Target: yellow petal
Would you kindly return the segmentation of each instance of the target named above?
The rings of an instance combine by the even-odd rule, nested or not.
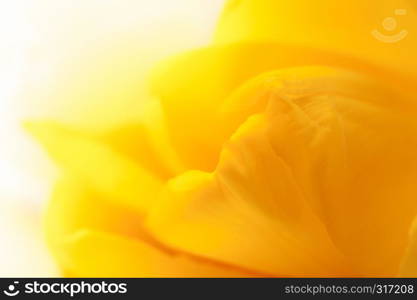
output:
[[[55,123],[47,122],[32,122],[25,125],[37,139],[44,145],[52,159],[63,169],[79,178],[93,189],[120,204],[137,210],[144,211],[155,201],[156,193],[159,190],[161,183],[154,175],[140,167],[132,161],[116,152],[104,144],[99,143],[82,133],[70,130]]]
[[[378,276],[387,276],[395,274],[405,246],[410,223],[417,210],[415,199],[416,189],[413,182],[417,175],[417,164],[414,158],[417,147],[417,125],[414,117],[416,111],[407,95],[390,87],[383,81],[370,79],[366,76],[325,68],[298,68],[264,75],[249,82],[225,102],[221,109],[225,119],[238,123],[251,115],[251,111],[264,112],[268,124],[265,130],[274,153],[285,162],[314,216],[318,218],[329,235],[328,239],[347,257],[350,266],[359,274]],[[251,181],[244,181],[238,199],[259,204],[272,198],[264,193],[272,189],[268,179],[268,172],[277,172],[278,167],[267,169],[264,160],[272,164],[272,159],[264,153],[251,156],[246,154],[233,168],[223,169],[224,158],[213,175],[192,173],[171,182],[155,212],[151,227],[166,243],[226,259],[233,259],[234,263],[253,263],[252,259],[228,253],[229,246],[220,249],[218,244],[205,243],[194,238],[202,231],[204,236],[213,236],[223,242],[221,229],[229,235],[225,240],[244,235],[246,228],[236,232],[235,226],[253,222],[236,220],[235,206],[220,216],[212,211],[221,211],[231,200],[221,191],[230,189],[231,182],[241,183],[243,177],[237,177],[221,188],[214,178],[226,178],[224,174],[252,172]],[[189,228],[200,228],[194,223],[188,225],[184,211],[196,216],[201,204],[206,202],[220,207],[210,209],[210,217],[198,224],[204,228],[188,232]],[[225,157],[232,161],[238,156],[241,147],[250,153],[260,151],[267,142],[255,140],[261,133],[254,131],[250,135],[254,140],[248,147],[234,146],[232,151],[223,151]],[[286,273],[304,274],[292,266],[284,265]],[[324,236],[316,229],[316,235],[309,233],[313,240],[322,241]],[[295,203],[296,196],[282,195],[286,202]],[[312,266],[304,267],[304,271],[319,272]],[[251,244],[262,245],[262,241],[251,238]],[[266,170],[250,169],[252,165],[263,166]],[[268,268],[266,262],[257,261],[256,265]],[[292,185],[273,182],[280,188]],[[283,176],[276,173],[274,177],[282,180]],[[261,233],[257,232],[255,236],[260,239]],[[170,206],[170,198],[176,198]],[[245,245],[241,240],[236,245]],[[279,243],[275,249],[283,247]],[[263,252],[267,247],[260,246]],[[269,206],[265,211],[273,210]],[[230,233],[224,230],[229,227]],[[214,204],[212,199],[218,199]]]
[[[180,253],[175,253],[155,241],[142,227],[143,216],[131,210],[122,207],[90,190],[78,180],[70,177],[65,177],[56,184],[46,215],[46,230],[48,244],[61,269],[69,276],[92,276],[107,277],[118,276],[122,277],[131,276],[173,276],[260,276],[255,273]]]
[[[140,240],[130,239],[119,236],[92,231],[86,230],[79,232],[66,240],[61,246],[62,260],[67,267],[68,272],[74,276],[83,277],[243,277],[251,275],[224,265],[213,263],[203,260],[185,255],[161,250]]]
[[[86,228],[93,230],[137,238],[145,236],[142,226],[143,215],[135,211],[120,205],[112,199],[107,198],[89,187],[80,179],[76,179],[67,174],[56,183],[47,208],[45,219],[45,229],[49,245],[55,254],[57,254],[57,245],[61,243],[64,239],[82,229]]]
[[[269,102],[267,113],[271,123],[269,135],[273,148],[291,167],[296,179],[327,227],[330,235],[337,247],[348,257],[354,268],[369,276],[393,276],[396,272],[406,242],[409,225],[417,210],[415,198],[417,190],[413,182],[417,175],[417,163],[414,158],[417,147],[417,124],[414,118],[416,111],[409,105],[410,101],[386,87],[380,82],[368,79],[363,76],[335,72],[333,76],[304,80],[288,80],[286,89],[279,88]],[[403,108],[408,107],[409,113]]]
[[[352,56],[408,73],[417,81],[417,62],[415,55],[417,48],[417,11],[411,0],[354,0],[344,1],[322,0],[313,1],[307,0],[253,0],[237,1],[229,0],[229,4],[223,14],[217,30],[216,39],[217,43],[227,43],[249,41],[273,41],[284,44],[310,47]]]
[[[286,81],[278,77],[278,83],[271,83],[277,87],[269,100],[266,113],[271,123],[268,134],[273,148],[291,167],[296,179],[307,198],[326,226],[332,239],[341,252],[347,256],[354,268],[369,276],[393,276],[397,270],[407,238],[407,232],[411,221],[417,211],[415,196],[417,190],[413,182],[417,175],[417,163],[414,158],[417,147],[417,124],[415,120],[416,111],[407,96],[392,90],[383,83],[365,76],[345,72],[322,69],[321,71],[308,68],[294,70],[293,78],[287,76]]]
[[[282,159],[275,154],[266,136],[264,120],[261,115],[250,119],[241,127],[223,153],[221,162],[214,174],[198,172],[190,172],[169,182],[158,203],[153,209],[148,221],[148,225],[152,233],[159,239],[172,247],[199,255],[270,274],[284,276],[329,276],[337,274],[346,274],[349,267],[344,264],[344,260],[332,243],[324,226],[308,205],[294,179],[291,171]]]
[[[406,277],[417,278],[417,219],[413,219],[415,220],[410,228],[408,245],[401,263],[398,276],[402,277]]]
[[[269,43],[241,43],[224,46],[216,46],[195,51],[174,58],[160,65],[156,70],[153,77],[153,86],[154,94],[160,98],[165,115],[169,136],[179,156],[188,168],[209,171],[213,171],[218,161],[222,144],[231,136],[223,129],[229,127],[227,118],[221,118],[221,107],[228,97],[233,97],[233,92],[249,80],[263,73],[285,68],[315,65],[330,66],[363,72],[385,81],[384,86],[393,86],[409,94],[417,94],[415,81],[400,73],[395,74],[351,58],[301,47],[285,46]]]
[[[140,120],[134,123],[129,123],[111,130],[108,130],[103,133],[98,135],[98,139],[103,142],[116,151],[126,156],[162,180],[170,178],[183,171],[184,168],[171,144],[167,135],[167,131],[161,110],[160,103],[155,100],[148,102]]]

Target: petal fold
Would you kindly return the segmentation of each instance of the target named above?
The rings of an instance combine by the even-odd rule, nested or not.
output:
[[[306,67],[279,71],[261,75],[234,92],[220,107],[220,122],[230,133],[239,128],[223,147],[218,165],[212,173],[190,172],[171,181],[167,186],[150,218],[150,228],[158,238],[171,246],[219,259],[258,266],[262,271],[304,275],[323,274],[389,276],[396,273],[407,241],[407,231],[417,210],[414,180],[417,176],[417,166],[414,158],[417,147],[417,125],[411,97],[377,78],[327,67]],[[259,245],[269,262],[275,259],[276,265],[269,265],[260,258],[248,258],[252,250],[246,243]],[[282,232],[291,234],[304,248],[280,241]],[[293,257],[300,265],[287,264],[289,248],[292,256],[302,252],[306,257]],[[282,251],[275,257],[265,249],[267,243]],[[280,223],[287,219],[302,222],[294,226]],[[240,254],[230,245],[224,241],[233,241],[232,237],[237,240],[232,244],[239,245]],[[201,233],[201,237],[213,237],[215,244],[197,238]],[[302,208],[310,212],[298,217],[294,212],[300,212]],[[335,265],[330,265],[326,259],[331,257]],[[279,224],[268,224],[270,218]],[[320,258],[320,253],[327,253],[326,258]],[[319,263],[306,263],[307,258]],[[198,217],[200,211],[208,217]],[[283,164],[277,164],[275,155]],[[260,116],[251,117],[253,111]],[[251,241],[244,241],[243,235]],[[268,215],[275,212],[274,218]],[[306,240],[304,234],[312,239]],[[318,242],[323,248],[316,247]]]
[[[63,126],[52,122],[28,122],[25,127],[44,145],[50,156],[59,166],[82,180],[90,187],[121,205],[140,211],[145,212],[154,202],[158,191],[161,185],[161,181],[154,175],[140,167],[135,162],[116,152],[110,147],[98,142],[82,133],[71,130]]]
[[[254,116],[247,121],[234,136],[223,152],[219,166],[213,174],[198,172],[189,172],[169,182],[161,196],[160,202],[153,209],[147,222],[149,229],[158,239],[174,248],[195,254],[278,276],[329,276],[329,274],[348,274],[349,267],[330,239],[325,227],[306,202],[301,191],[295,181],[291,170],[280,157],[276,155],[267,138],[263,116]]]
[[[264,73],[283,69],[317,65],[351,70],[372,76],[383,82],[383,86],[390,86],[401,91],[402,94],[417,94],[415,81],[406,74],[399,72],[395,73],[382,67],[377,67],[364,61],[322,50],[314,49],[302,46],[290,46],[268,41],[261,42],[244,42],[225,45],[218,45],[193,51],[173,58],[160,64],[154,72],[152,82],[153,94],[158,97],[161,101],[168,130],[168,135],[180,158],[188,169],[196,169],[204,171],[213,171],[217,165],[222,145],[231,136],[223,129],[228,127],[228,119],[220,117],[223,103],[249,81]],[[416,109],[416,102],[409,102],[404,110]],[[393,100],[392,104],[397,105]]]
[[[223,265],[219,265],[180,254],[174,253],[168,253],[161,250],[139,240],[130,239],[119,236],[113,235],[87,230],[82,230],[69,238],[61,246],[62,259],[67,267],[67,271],[71,274],[81,277],[248,277],[251,273],[246,273]]]

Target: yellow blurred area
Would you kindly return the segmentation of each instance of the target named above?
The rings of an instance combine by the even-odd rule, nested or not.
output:
[[[55,177],[55,170],[35,143],[28,139],[20,126],[23,119],[44,117],[62,120],[77,126],[101,129],[136,120],[143,110],[143,104],[149,97],[145,85],[146,74],[153,64],[165,57],[190,48],[206,44],[209,40],[223,0],[73,0],[14,0],[0,2],[0,258],[0,276],[51,276],[56,275],[42,241],[41,221],[42,207],[49,194],[51,182]],[[103,83],[113,82],[110,86]]]
[[[354,0],[348,1],[316,0],[231,0],[219,19],[223,0],[17,0],[0,4],[0,276],[89,276],[128,275],[141,276],[218,274],[228,276],[237,274],[311,276],[383,276],[416,273],[417,226],[409,227],[417,212],[415,197],[417,131],[415,98],[417,77],[415,0]],[[24,124],[45,149],[45,154],[23,129]],[[389,41],[398,30],[401,38],[398,42]],[[43,228],[46,232],[51,255],[46,248]],[[51,260],[52,251],[62,274]],[[46,200],[50,200],[44,217]]]

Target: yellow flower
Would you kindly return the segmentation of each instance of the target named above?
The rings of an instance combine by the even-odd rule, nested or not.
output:
[[[67,275],[76,276],[417,276],[417,234],[410,230],[417,211],[417,59],[417,36],[410,33],[417,28],[416,14],[409,1],[404,1],[401,8],[407,11],[404,24],[410,34],[396,44],[377,40],[371,33],[386,15],[397,9],[398,1],[374,1],[293,0],[246,0],[230,2],[218,26],[215,45],[178,56],[160,65],[153,76],[153,91],[158,101],[149,101],[143,120],[102,134],[79,130],[48,121],[31,123],[27,126],[44,144],[51,155],[62,168],[62,178],[57,184],[47,214],[48,241],[61,267]]]

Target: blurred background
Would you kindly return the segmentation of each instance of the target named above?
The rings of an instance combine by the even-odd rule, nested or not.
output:
[[[43,242],[42,229],[42,213],[49,195],[56,172],[40,148],[22,129],[23,120],[43,117],[60,119],[79,127],[90,126],[102,129],[136,117],[142,112],[140,100],[128,98],[128,90],[134,88],[146,94],[146,75],[155,63],[167,56],[208,43],[224,0],[15,0],[0,1],[0,277],[30,277],[59,276]],[[113,86],[100,86],[101,82],[117,74],[126,74],[126,77],[112,78]],[[91,89],[99,94],[99,102],[93,102],[90,97]],[[94,116],[95,124],[85,124],[90,120],[89,116]],[[113,100],[111,107],[105,105]]]

